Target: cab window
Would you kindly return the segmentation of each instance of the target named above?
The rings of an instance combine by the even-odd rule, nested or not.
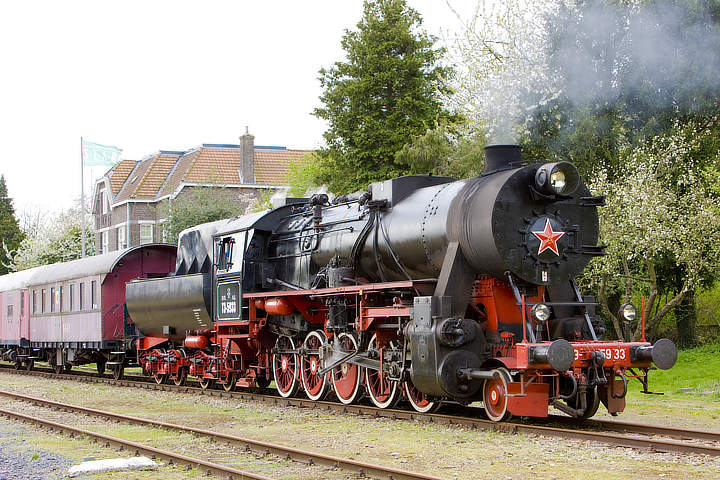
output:
[[[218,269],[223,270],[228,270],[232,268],[232,263],[233,247],[235,242],[232,237],[226,237],[221,240],[218,245],[217,265]]]

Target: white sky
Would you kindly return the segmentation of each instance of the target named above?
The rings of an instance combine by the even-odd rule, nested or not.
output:
[[[79,138],[123,148],[123,158],[137,159],[161,149],[182,150],[204,143],[237,143],[247,124],[258,145],[284,145],[290,148],[315,148],[321,145],[325,124],[309,114],[319,103],[318,69],[342,58],[341,37],[345,28],[354,29],[362,14],[362,0],[212,1],[22,1],[3,1],[0,6],[0,172],[5,176],[16,210],[67,208],[80,195]],[[423,15],[425,29],[436,36],[459,29],[459,22],[443,0],[408,0],[409,4]],[[453,7],[467,18],[474,8],[476,0],[452,0]],[[86,186],[107,169],[102,167],[86,171]]]

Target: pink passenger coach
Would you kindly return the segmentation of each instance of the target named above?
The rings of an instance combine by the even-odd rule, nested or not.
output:
[[[165,276],[174,271],[176,258],[176,246],[162,244],[149,244],[67,262],[43,266],[0,277],[0,346],[3,358],[14,363],[16,368],[32,369],[35,361],[46,361],[57,371],[70,370],[73,365],[96,363],[99,372],[104,372],[106,365],[121,375],[122,363],[115,360],[123,358],[126,348],[125,339],[135,333],[125,305],[125,284],[133,279]]]

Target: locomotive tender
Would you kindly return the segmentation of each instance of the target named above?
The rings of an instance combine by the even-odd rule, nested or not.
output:
[[[302,390],[309,399],[320,400],[331,392],[344,404],[356,402],[365,394],[380,408],[392,407],[404,396],[417,411],[433,411],[442,401],[482,402],[489,418],[498,422],[512,415],[547,417],[549,404],[576,418],[591,417],[601,401],[612,415],[624,410],[628,379],[638,378],[648,393],[648,372],[653,363],[662,370],[673,366],[678,352],[666,338],[655,343],[601,340],[604,332],[592,298],[582,296],[574,280],[592,257],[605,253],[598,244],[598,209],[605,199],[591,195],[572,164],[566,162],[522,166],[519,146],[499,145],[486,147],[486,170],[478,177],[461,180],[435,176],[413,175],[375,183],[365,192],[339,197],[330,203],[326,195],[287,200],[287,204],[269,211],[193,227],[180,234],[175,272],[168,277],[131,281],[126,288],[128,313],[142,335],[132,341],[134,359],[158,382],[184,383],[189,375],[197,377],[204,389],[217,384],[228,390],[240,387],[268,386],[272,380],[279,394],[288,398]],[[622,312],[628,321],[635,317],[634,306],[625,305]]]

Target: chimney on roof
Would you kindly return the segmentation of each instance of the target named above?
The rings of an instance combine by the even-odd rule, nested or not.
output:
[[[246,133],[240,137],[241,156],[242,162],[241,170],[242,176],[242,183],[249,184],[255,184],[254,163],[254,135],[249,134],[247,126],[246,128]]]

